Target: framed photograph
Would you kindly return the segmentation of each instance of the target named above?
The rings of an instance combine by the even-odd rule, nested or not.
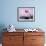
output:
[[[18,7],[17,10],[17,20],[23,22],[34,22],[35,20],[35,7]]]

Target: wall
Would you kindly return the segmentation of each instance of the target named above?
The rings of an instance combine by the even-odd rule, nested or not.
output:
[[[0,0],[0,32],[2,28],[6,27],[10,24],[12,24],[17,28],[21,28],[19,29],[26,28],[35,28],[39,27],[43,29],[44,29],[45,33],[46,31],[46,7],[45,3],[46,5],[46,0]],[[17,7],[35,7],[35,22],[18,22],[17,19]]]

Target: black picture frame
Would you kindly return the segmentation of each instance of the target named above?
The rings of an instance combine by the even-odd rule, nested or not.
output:
[[[17,21],[22,22],[35,22],[35,7],[18,7],[17,10]]]

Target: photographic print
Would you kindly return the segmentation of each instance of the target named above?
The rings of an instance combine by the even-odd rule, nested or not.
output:
[[[20,21],[24,22],[22,21],[27,22],[25,21],[29,22],[28,21],[32,22],[35,21],[35,7],[18,7],[17,10],[17,20]]]

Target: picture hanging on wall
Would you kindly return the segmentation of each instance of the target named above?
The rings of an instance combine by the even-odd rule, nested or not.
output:
[[[18,7],[17,10],[17,20],[21,22],[34,22],[35,20],[35,7]]]

